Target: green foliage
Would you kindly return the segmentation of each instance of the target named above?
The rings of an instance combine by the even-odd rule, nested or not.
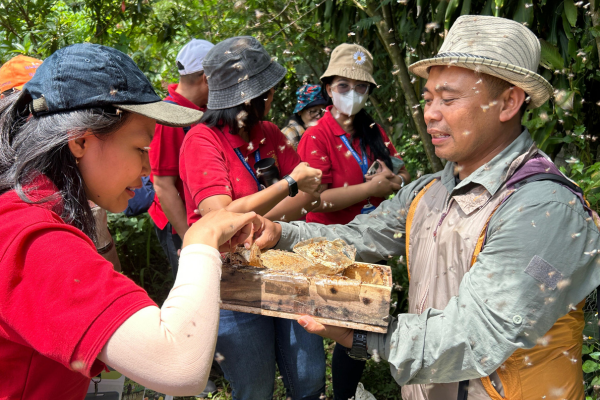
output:
[[[173,285],[173,279],[171,269],[156,236],[153,223],[147,213],[137,217],[128,218],[123,214],[116,214],[108,213],[109,226],[119,255],[123,273],[147,291],[151,298],[158,304],[162,304]]]

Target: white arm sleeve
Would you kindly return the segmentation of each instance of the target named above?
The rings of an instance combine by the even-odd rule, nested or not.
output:
[[[218,331],[220,291],[221,261],[219,252],[211,246],[196,244],[187,246],[182,250],[175,284],[161,309],[154,307],[147,307],[135,313],[118,328],[104,347],[98,358],[105,363],[140,384],[154,390],[172,395],[194,395],[200,393],[206,384],[213,359]]]

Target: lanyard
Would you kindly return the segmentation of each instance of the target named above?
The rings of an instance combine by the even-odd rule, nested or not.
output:
[[[359,165],[363,173],[363,181],[368,169],[368,162],[367,157],[365,152],[362,148],[362,145],[361,147],[362,157],[362,161],[361,159],[355,150],[351,145],[346,136],[342,135],[340,137]]]
[[[256,175],[243,156],[240,151],[239,148],[234,148],[234,150],[236,154],[245,167],[254,179],[258,187],[258,191],[262,191],[263,187],[258,180],[256,176]],[[257,162],[261,160],[259,149],[258,148],[255,152],[255,162]]]

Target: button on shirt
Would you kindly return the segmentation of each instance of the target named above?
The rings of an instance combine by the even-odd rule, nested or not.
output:
[[[493,215],[489,223],[485,246],[472,267],[460,282],[459,295],[451,300],[443,310],[428,308],[422,314],[402,314],[391,322],[387,334],[368,333],[369,353],[376,351],[389,362],[393,376],[400,385],[453,382],[490,375],[518,348],[532,348],[554,323],[600,284],[600,259],[595,250],[600,248],[600,235],[597,227],[571,191],[554,182],[540,181],[526,184],[512,195]],[[357,259],[368,262],[374,262],[405,253],[405,238],[393,238],[397,232],[405,233],[407,212],[416,194],[433,179],[440,179],[451,198],[460,195],[470,185],[481,186],[492,196],[504,185],[506,173],[512,161],[527,151],[533,143],[526,129],[518,138],[492,160],[456,185],[453,172],[455,164],[449,161],[443,171],[422,177],[403,188],[394,199],[385,201],[371,214],[358,216],[348,225],[326,225],[298,223],[281,223],[283,229],[278,248],[290,250],[299,240],[323,236],[331,240],[341,238],[357,248]],[[525,270],[536,256],[551,264],[569,284],[553,292],[541,291],[541,282]],[[473,347],[469,338],[477,338]]]
[[[183,191],[183,184],[179,176],[179,157],[180,151],[185,135],[184,129],[179,127],[170,127],[158,124],[155,126],[155,134],[150,146],[149,159],[152,173],[151,180],[154,181],[152,176],[174,176],[178,177],[176,184],[177,189],[181,199],[185,202]],[[162,209],[158,196],[156,194],[154,200],[148,211],[148,212],[159,229],[164,229],[168,222],[168,220]],[[176,92],[178,84],[173,84],[168,87],[169,94],[165,99],[176,103],[181,106],[205,112],[205,108],[200,108],[183,96]]]
[[[279,171],[280,179],[290,174],[301,161],[299,155],[287,144],[287,140],[276,125],[262,121],[253,128],[250,137],[250,142],[246,143],[240,136],[229,134],[229,127],[217,128],[210,128],[203,124],[198,125],[190,130],[185,138],[181,149],[180,162],[180,171],[184,189],[188,223],[190,225],[201,217],[194,213],[194,209],[205,199],[212,196],[223,195],[231,197],[232,201],[255,193],[259,191],[256,182],[234,151],[237,147],[254,172],[255,152],[259,149],[261,159],[268,158],[274,158]]]
[[[330,112],[332,106],[329,106],[323,116],[316,125],[308,129],[302,137],[298,146],[298,153],[303,161],[308,162],[311,167],[317,168],[322,171],[322,184],[329,184],[329,188],[339,188],[348,185],[356,185],[364,182],[364,175],[359,165],[342,140],[341,136],[347,135]],[[350,222],[356,215],[360,214],[363,207],[367,204],[367,199],[341,210],[326,213],[314,212],[309,212],[306,217],[306,222],[315,222],[323,224],[345,224]],[[377,125],[378,130],[391,156],[399,157],[395,148],[381,127]],[[353,140],[349,137],[349,141],[358,155],[363,155],[358,137]],[[376,159],[368,147],[366,148],[369,167]],[[369,202],[376,207],[385,199],[372,197]]]

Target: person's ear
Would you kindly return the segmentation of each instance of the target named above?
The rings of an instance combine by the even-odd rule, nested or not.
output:
[[[326,90],[329,97],[332,98],[332,95],[331,84],[327,84],[326,86]]]
[[[201,82],[206,85],[208,85],[208,79],[206,73],[203,73],[201,76]]]
[[[83,157],[89,147],[89,143],[87,135],[83,135],[78,137],[77,137],[68,141],[68,146],[71,152],[76,159],[79,159]]]
[[[520,111],[522,105],[525,100],[525,92],[520,88],[516,86],[512,86],[503,93],[500,97],[502,101],[501,105],[502,109],[500,111],[499,118],[500,122],[508,122],[517,115]]]

